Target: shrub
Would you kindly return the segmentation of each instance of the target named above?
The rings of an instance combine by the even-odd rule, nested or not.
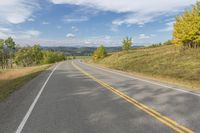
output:
[[[96,49],[93,54],[93,60],[96,61],[96,60],[104,58],[107,54],[105,47],[102,45]]]
[[[122,49],[125,51],[127,51],[131,49],[131,45],[133,44],[132,38],[127,37],[123,39],[122,44]]]

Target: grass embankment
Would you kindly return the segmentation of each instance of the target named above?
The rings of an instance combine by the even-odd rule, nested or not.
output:
[[[29,67],[13,69],[4,70],[0,70],[0,101],[6,98],[10,94],[24,84],[30,80],[35,77],[40,73],[45,70],[52,65],[41,65],[39,66]]]
[[[107,57],[97,62],[98,63],[108,67],[120,70],[129,72],[140,75],[149,77],[153,79],[158,79],[162,81],[166,81],[170,83],[173,83],[186,86],[191,88],[194,90],[200,90],[200,49],[188,49],[182,50],[184,49],[173,45],[168,45],[170,46],[162,46],[151,48],[152,47],[144,48],[140,48],[132,50],[128,52],[120,52],[114,53]]]

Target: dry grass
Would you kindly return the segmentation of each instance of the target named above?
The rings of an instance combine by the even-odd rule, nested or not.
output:
[[[28,81],[35,77],[36,76],[41,72],[51,66],[49,65],[43,65],[39,66],[29,67],[24,68],[12,69],[4,70],[0,70],[0,100],[3,100],[5,98],[14,91],[24,84]]]
[[[184,85],[184,86],[192,88],[194,90],[200,90],[200,49],[189,49],[183,50],[182,48],[171,45],[172,46],[163,46],[152,48],[141,48],[133,50],[129,52],[120,52],[114,53],[111,55],[97,62],[98,63],[105,66],[116,69],[129,72],[132,73],[136,73],[144,75],[164,81],[169,81],[170,83],[174,83]]]

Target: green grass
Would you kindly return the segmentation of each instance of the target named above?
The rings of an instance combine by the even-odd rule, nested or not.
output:
[[[1,70],[0,73],[0,101],[1,101],[7,97],[13,92],[17,89],[18,89],[27,82],[35,77],[43,71],[47,69],[51,65],[43,65],[39,66],[30,67],[14,69],[5,70]]]
[[[132,50],[128,52],[118,52],[114,53],[103,59],[97,62],[98,63],[105,66],[116,69],[129,72],[145,75],[145,76],[160,79],[160,80],[178,84],[193,88],[195,90],[200,90],[200,49],[184,49],[173,45],[169,45],[167,46],[152,47],[144,48],[140,48]]]

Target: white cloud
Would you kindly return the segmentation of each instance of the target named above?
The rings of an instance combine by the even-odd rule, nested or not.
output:
[[[62,20],[69,23],[80,22],[88,21],[91,17],[96,16],[99,12],[99,10],[94,9],[83,6],[83,7],[77,9],[72,11],[73,12],[71,12],[64,16]]]
[[[93,46],[98,46],[102,44],[106,46],[119,46],[121,42],[122,41],[117,38],[113,38],[109,36],[92,36],[94,37],[84,38],[74,38],[68,39],[70,38],[64,39],[58,39],[60,40],[54,39],[47,39],[35,38],[19,39],[15,39],[18,44],[23,45],[29,44],[30,45],[37,44],[41,44],[43,46],[84,46],[88,47]]]
[[[40,37],[38,36],[42,33],[40,31],[34,30],[30,30],[20,31],[18,30],[16,31],[9,28],[1,28],[0,26],[0,38],[4,39],[11,36],[12,37],[15,39],[24,39],[35,38]]]
[[[27,34],[34,37],[38,37],[41,33],[40,31],[34,30],[29,30],[25,32]]]
[[[140,34],[139,37],[139,39],[147,39],[151,37],[149,36],[144,34]]]
[[[103,36],[95,36],[85,39],[83,39],[81,40],[82,44],[85,44],[85,46],[98,46],[102,44],[106,46],[119,46],[119,45],[121,42],[122,41],[116,38],[112,38],[111,36],[107,35]]]
[[[82,43],[84,43],[84,45],[92,45],[92,42],[90,40],[86,40]]]
[[[9,33],[12,34],[13,34],[13,31],[11,29],[7,28],[0,28],[0,38],[4,39],[7,38]]]
[[[175,22],[176,21],[170,21],[172,22],[167,22],[165,25],[167,26],[164,28],[159,30],[159,32],[165,32],[172,31],[173,30],[173,26]]]
[[[80,22],[87,21],[89,18],[86,16],[76,16],[68,15],[70,16],[67,15],[65,16],[64,16],[63,20],[66,22]]]
[[[79,30],[76,26],[72,26],[71,29],[75,32],[79,31]]]
[[[44,25],[48,25],[50,23],[46,21],[43,21],[42,24]]]
[[[113,24],[117,25],[128,24],[137,24],[141,25],[152,21],[156,18],[162,15],[168,15],[171,13],[177,13],[181,12],[183,8],[187,7],[196,2],[196,0],[150,0],[152,1],[146,0],[119,0],[115,1],[111,0],[50,0],[52,3],[57,4],[70,4],[87,7],[103,11],[108,11],[126,14],[122,17],[124,18],[119,18],[113,21]]]
[[[139,35],[139,39],[149,39],[156,36],[157,35],[151,34],[149,35],[141,34]]]
[[[75,35],[71,33],[69,33],[65,36],[68,38],[75,38]]]
[[[36,0],[1,0],[0,5],[0,23],[7,23],[16,24],[24,22],[28,20],[31,16],[34,11],[39,8],[39,4],[37,4]]]
[[[33,18],[28,18],[27,20],[31,22],[34,22],[36,20]]]
[[[143,25],[146,23],[153,21],[153,17],[154,18],[158,16],[160,15],[158,14],[156,14],[156,13],[152,15],[148,14],[144,13],[146,14],[142,14],[138,13],[139,14],[135,14],[127,15],[125,18],[121,19],[122,18],[113,21],[112,23],[115,25],[130,24],[137,24],[142,26]]]

